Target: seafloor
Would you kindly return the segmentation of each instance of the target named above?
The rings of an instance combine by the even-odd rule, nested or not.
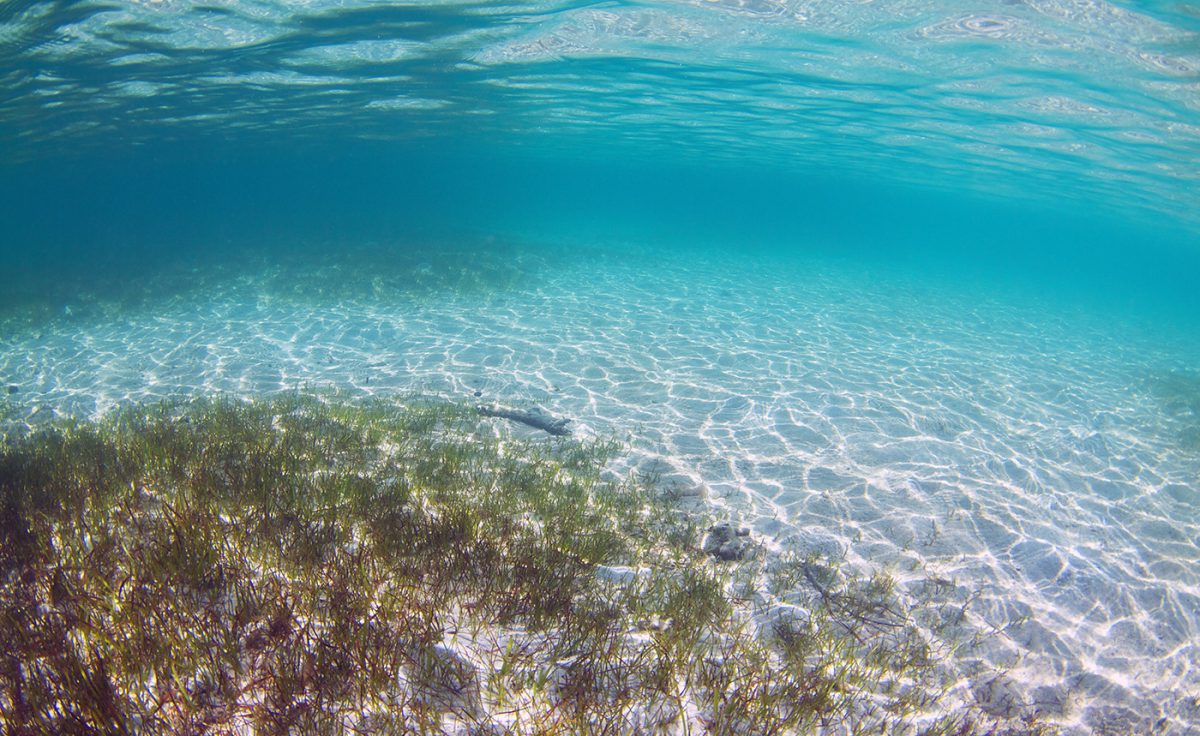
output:
[[[1188,372],[1187,340],[1168,329],[1028,293],[985,291],[973,283],[932,283],[838,259],[796,259],[720,251],[654,252],[615,247],[571,251],[518,248],[483,265],[468,251],[425,259],[408,256],[376,271],[333,261],[304,268],[269,266],[210,278],[193,291],[140,300],[136,306],[64,305],[46,320],[14,321],[0,335],[0,378],[8,388],[9,426],[59,415],[93,416],[126,402],[216,392],[254,396],[294,388],[339,389],[354,395],[421,392],[537,405],[572,420],[574,432],[619,436],[633,448],[614,470],[660,473],[752,527],[772,548],[845,555],[850,563],[889,568],[901,582],[937,578],[955,586],[982,638],[956,650],[964,681],[982,661],[1005,672],[1001,679],[969,684],[985,707],[1003,713],[1024,706],[1065,725],[1068,733],[1162,731],[1183,734],[1200,729],[1200,510],[1199,378]]]

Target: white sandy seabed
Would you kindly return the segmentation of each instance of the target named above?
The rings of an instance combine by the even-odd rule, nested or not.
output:
[[[974,621],[992,635],[970,654],[1008,673],[975,694],[984,701],[1007,698],[1050,715],[1072,733],[1200,733],[1200,451],[1180,443],[1180,427],[1153,388],[1156,377],[1197,364],[1165,340],[1087,313],[924,286],[913,279],[866,274],[846,264],[791,262],[708,253],[643,255],[593,252],[537,276],[527,288],[382,304],[296,303],[257,291],[252,274],[227,288],[106,321],[65,320],[0,340],[0,379],[19,388],[11,398],[26,413],[96,415],[127,401],[216,392],[251,395],[301,387],[342,389],[377,395],[418,392],[540,405],[582,431],[630,438],[633,448],[618,471],[652,466],[704,490],[720,514],[746,523],[769,548],[845,554],[850,563],[889,568],[902,582],[933,574],[977,593]]]

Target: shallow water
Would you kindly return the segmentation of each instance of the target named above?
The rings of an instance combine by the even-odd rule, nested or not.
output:
[[[952,657],[963,697],[989,701],[981,665],[1004,669],[1022,712],[1039,712],[1074,734],[1200,731],[1200,289],[1200,100],[1200,18],[1190,4],[1043,0],[955,3],[793,1],[509,4],[197,3],[165,1],[106,4],[7,3],[0,11],[0,212],[3,216],[0,370],[9,422],[101,414],[122,403],[216,391],[252,395],[294,388],[335,388],[358,394],[425,392],[538,404],[573,421],[576,432],[625,437],[632,448],[615,471],[649,471],[702,490],[716,510],[744,521],[773,549],[845,555],[853,564],[891,569],[912,592],[935,576],[972,604],[972,630],[992,635]]]
[[[727,251],[634,253],[593,249],[584,256],[540,255],[536,248],[520,257],[537,271],[522,287],[400,301],[367,298],[338,302],[278,295],[254,272],[214,290],[113,320],[64,319],[3,342],[0,376],[21,377],[20,410],[35,422],[54,413],[94,415],[126,402],[217,391],[249,396],[302,386],[380,395],[414,392],[535,403],[573,420],[576,432],[629,438],[632,452],[614,469],[621,473],[652,468],[670,480],[704,488],[711,503],[752,528],[773,549],[847,556],[853,563],[886,568],[918,588],[931,576],[951,580],[961,595],[975,594],[973,627],[994,633],[979,647],[960,650],[960,675],[970,682],[978,662],[1005,669],[1022,687],[1023,702],[1072,724],[1137,731],[1165,716],[1182,727],[1194,722],[1200,625],[1200,519],[1196,511],[1200,449],[1183,441],[1196,416],[1171,411],[1169,381],[1200,381],[1180,370],[1196,363],[1189,336],[1061,309],[1043,299],[983,299],[968,289],[931,284],[894,269],[876,273],[856,263]],[[432,263],[418,262],[413,279],[434,277]]]

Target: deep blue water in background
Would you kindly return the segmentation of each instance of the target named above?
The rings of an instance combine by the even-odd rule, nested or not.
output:
[[[1140,220],[1116,216],[1100,203],[997,202],[979,194],[916,190],[897,183],[840,180],[827,174],[646,158],[625,159],[616,148],[610,161],[520,156],[520,151],[467,150],[451,140],[418,147],[341,141],[264,151],[232,142],[154,147],[8,166],[0,193],[5,211],[5,259],[18,274],[23,266],[52,274],[138,271],[180,258],[204,262],[230,251],[327,249],[339,242],[454,238],[465,234],[498,234],[507,238],[574,243],[634,242],[651,249],[715,246],[744,250],[748,256],[763,249],[854,259],[888,268],[910,266],[916,279],[983,277],[999,288],[1029,288],[1135,311],[1153,308],[1155,316],[1191,322],[1200,314],[1200,249],[1193,231],[1161,214]]]
[[[1121,213],[1105,202],[1008,201],[977,192],[945,192],[885,181],[869,182],[829,174],[716,161],[705,164],[656,156],[634,156],[614,143],[610,150],[555,156],[438,139],[421,145],[335,140],[289,146],[286,140],[259,146],[205,140],[45,158],[6,166],[0,188],[5,235],[1,247],[9,276],[35,292],[43,282],[79,282],[83,290],[107,277],[118,284],[148,280],[164,267],[218,263],[238,253],[318,254],[359,242],[412,243],[500,237],[508,241],[569,245],[634,244],[645,250],[714,247],[753,254],[764,251],[855,261],[867,267],[905,273],[915,283],[1039,295],[1069,309],[1110,310],[1118,317],[1157,324],[1200,335],[1200,241],[1188,223],[1172,221],[1170,213]]]

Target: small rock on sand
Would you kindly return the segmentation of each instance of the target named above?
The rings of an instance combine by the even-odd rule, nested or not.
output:
[[[736,529],[727,522],[722,522],[710,527],[703,543],[703,551],[722,561],[731,561],[744,559],[749,556],[753,548],[749,540],[749,529],[745,528]]]

